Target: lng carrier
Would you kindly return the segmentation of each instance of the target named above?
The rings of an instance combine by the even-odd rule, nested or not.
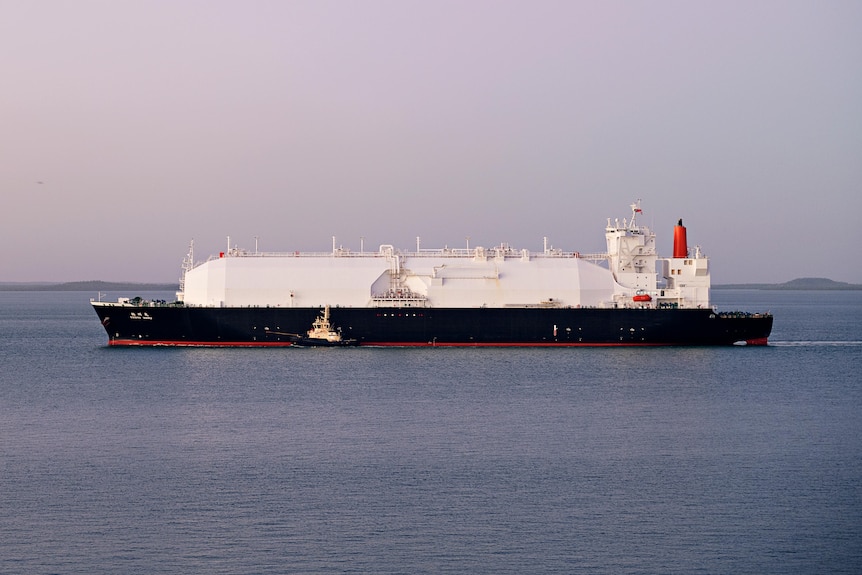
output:
[[[298,345],[425,346],[550,346],[765,345],[773,324],[772,314],[735,311],[722,312],[711,307],[709,261],[698,246],[689,250],[681,219],[675,227],[672,257],[658,257],[654,231],[639,223],[642,211],[637,201],[628,218],[609,220],[605,229],[607,253],[583,254],[545,247],[541,253],[502,245],[491,248],[451,249],[418,249],[406,252],[387,244],[372,252],[350,250],[335,246],[326,253],[291,252],[275,253],[229,249],[203,262],[195,262],[193,244],[184,262],[176,302],[120,298],[117,302],[91,301],[112,346],[294,346]]]

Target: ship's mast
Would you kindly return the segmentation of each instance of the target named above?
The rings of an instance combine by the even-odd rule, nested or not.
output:
[[[632,212],[631,219],[629,225],[629,230],[633,231],[637,229],[636,219],[638,215],[642,213],[641,204],[641,199],[639,199],[634,203],[630,205]]]

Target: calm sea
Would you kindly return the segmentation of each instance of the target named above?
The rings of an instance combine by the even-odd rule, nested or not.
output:
[[[85,293],[0,293],[0,572],[14,574],[187,573],[389,573],[802,574],[862,573],[862,292],[713,291],[714,301],[723,309],[772,310],[776,324],[769,347],[614,349],[111,349]]]

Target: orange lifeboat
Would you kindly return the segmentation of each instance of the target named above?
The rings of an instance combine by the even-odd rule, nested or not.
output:
[[[633,301],[636,302],[648,302],[652,300],[651,296],[648,294],[638,294],[634,296],[633,297]]]

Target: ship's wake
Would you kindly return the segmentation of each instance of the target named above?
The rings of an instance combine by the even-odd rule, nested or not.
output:
[[[862,341],[772,341],[770,340],[768,345],[775,347],[862,347]]]

